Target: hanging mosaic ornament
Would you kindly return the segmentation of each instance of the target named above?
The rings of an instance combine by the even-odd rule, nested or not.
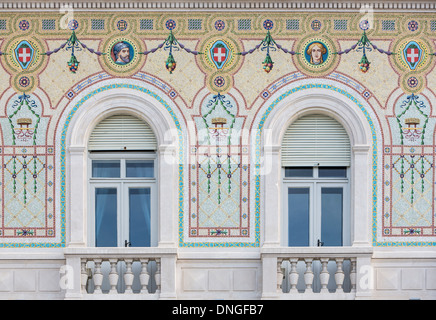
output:
[[[248,54],[252,54],[252,53],[260,48],[261,51],[267,51],[266,57],[262,64],[264,71],[268,73],[271,72],[274,63],[270,55],[270,51],[274,51],[281,50],[286,53],[293,55],[300,54],[296,52],[287,50],[280,45],[276,43],[272,36],[271,37],[270,31],[273,27],[273,22],[270,20],[265,20],[263,27],[267,30],[267,34],[265,38],[257,45],[253,48],[247,51],[238,53],[236,54],[244,56]]]
[[[98,56],[105,55],[105,53],[100,52],[86,46],[84,43],[80,42],[75,33],[75,30],[77,27],[76,23],[70,26],[72,33],[68,40],[59,47],[52,51],[49,51],[43,54],[49,56],[60,51],[60,50],[64,48],[67,50],[71,50],[71,57],[67,64],[70,72],[75,73],[78,71],[78,67],[80,62],[77,59],[75,55],[75,51],[82,51],[80,50],[85,49],[92,53],[98,55]]]
[[[269,54],[267,54],[265,59],[262,64],[263,64],[263,69],[268,73],[272,70],[274,62],[272,60]]]
[[[368,72],[368,71],[370,67],[370,63],[367,58],[365,53],[362,57],[362,58],[359,63],[359,67],[362,72],[364,73]]]
[[[165,41],[160,44],[155,48],[141,53],[139,54],[147,55],[155,52],[159,49],[164,48],[164,50],[169,50],[169,55],[166,61],[165,65],[170,74],[175,70],[176,66],[176,62],[173,55],[173,51],[179,51],[182,49],[191,54],[195,55],[202,54],[201,52],[195,51],[185,47],[184,45],[178,42],[172,31],[176,28],[176,24],[174,20],[171,19],[166,22],[165,26],[170,32],[169,36],[165,40]]]
[[[71,56],[71,57],[68,63],[69,69],[72,73],[76,73],[78,69],[79,63],[79,62],[75,56],[73,52]]]
[[[173,53],[170,53],[167,59],[166,63],[166,67],[170,74],[175,70],[176,66],[176,62],[172,54]]]
[[[366,30],[370,29],[368,21],[362,21],[359,25],[363,32],[363,33],[359,41],[348,49],[343,51],[335,52],[334,54],[342,55],[343,53],[347,54],[351,51],[356,49],[357,52],[362,52],[363,54],[361,59],[359,63],[358,63],[360,71],[364,73],[368,72],[370,67],[370,63],[366,55],[366,52],[370,52],[374,49],[381,53],[388,55],[396,54],[390,51],[385,51],[379,48],[370,41],[366,34]]]

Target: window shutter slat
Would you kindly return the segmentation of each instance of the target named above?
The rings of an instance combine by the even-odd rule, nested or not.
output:
[[[105,119],[98,124],[94,129],[89,140],[88,148],[90,151],[105,150],[109,151],[130,150],[157,150],[157,143],[156,138],[149,124],[135,117],[128,115],[116,115]]]
[[[284,167],[295,166],[313,166],[319,164],[319,166],[350,166],[351,160],[351,150],[349,137],[342,125],[332,118],[324,115],[308,115],[297,120],[287,129],[282,142],[282,164]]]

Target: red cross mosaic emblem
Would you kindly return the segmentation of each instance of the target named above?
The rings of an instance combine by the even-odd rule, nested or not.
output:
[[[29,66],[34,56],[34,51],[35,51],[31,44],[27,41],[21,41],[17,46],[15,50],[15,56],[22,69],[27,69]]]
[[[423,53],[423,52],[420,46],[417,42],[414,41],[410,41],[405,47],[403,52],[406,62],[411,70],[415,70],[421,60]]]
[[[227,61],[229,56],[230,50],[226,43],[221,40],[217,40],[212,46],[210,50],[211,55],[212,59],[213,62],[218,69],[222,69],[225,64]]]

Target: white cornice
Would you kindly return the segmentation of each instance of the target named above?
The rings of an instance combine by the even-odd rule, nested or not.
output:
[[[359,11],[363,6],[368,5],[372,7],[375,11],[390,12],[404,11],[411,12],[428,12],[436,11],[436,1],[389,0],[381,2],[370,0],[365,1],[355,0],[348,1],[338,0],[328,0],[310,1],[298,0],[276,1],[266,0],[262,1],[254,0],[245,0],[233,1],[225,0],[217,1],[201,0],[193,1],[175,0],[157,1],[153,0],[137,1],[124,0],[112,1],[83,1],[71,0],[55,2],[42,0],[38,1],[31,0],[25,1],[8,1],[0,0],[0,11],[56,11],[61,9],[68,5],[74,9],[80,11],[98,11],[102,10],[121,11],[131,11],[142,10],[159,11],[163,10],[167,11],[263,11],[267,10],[276,11],[345,11]]]

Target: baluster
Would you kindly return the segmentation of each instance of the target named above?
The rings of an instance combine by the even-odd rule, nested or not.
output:
[[[87,261],[87,259],[81,259],[81,292],[84,294],[88,293],[87,292],[88,273],[86,269]]]
[[[291,258],[290,261],[291,266],[289,274],[290,285],[290,289],[289,293],[297,293],[297,286],[299,278],[299,275],[297,269],[298,258]]]
[[[124,259],[124,260],[126,264],[126,271],[124,275],[125,287],[126,285],[125,292],[126,294],[130,294],[133,293],[132,288],[134,277],[132,270],[132,265],[133,259]]]
[[[95,265],[94,270],[94,274],[93,278],[94,282],[94,293],[97,294],[101,294],[102,292],[101,287],[103,280],[103,275],[101,271],[101,267],[102,259],[93,259]]]
[[[109,293],[112,294],[118,294],[117,287],[119,276],[117,271],[117,267],[118,259],[114,258],[115,259],[109,259],[109,261],[111,268],[109,275],[109,281],[111,289],[110,289]]]
[[[156,272],[155,276],[156,288],[156,293],[160,293],[161,291],[161,263],[160,259],[156,259]]]
[[[356,258],[352,258],[351,260],[350,258],[351,264],[350,277],[351,287],[351,291],[355,291],[356,289],[356,278],[357,280],[356,271]]]
[[[336,258],[337,269],[335,275],[336,287],[337,285],[336,292],[338,293],[343,292],[343,284],[345,276],[343,270],[342,265],[343,267],[343,258]]]
[[[278,293],[282,293],[283,292],[282,288],[283,278],[283,272],[282,265],[283,259],[281,258],[277,258],[277,276],[276,280],[277,286],[277,291]]]
[[[328,271],[328,266],[329,258],[321,258],[320,261],[321,261],[322,269],[320,273],[321,293],[328,293],[328,288],[327,288],[330,276],[329,272]]]
[[[306,291],[308,291],[312,289],[312,285],[314,277],[314,274],[312,270],[312,263],[313,259],[311,258],[305,258],[304,260],[306,264],[306,270],[304,274],[304,278],[306,286]]]
[[[142,267],[141,272],[139,277],[141,286],[141,292],[144,292],[149,293],[148,285],[150,277],[150,276],[147,269],[148,267],[148,263],[149,259],[140,259],[140,260]]]

